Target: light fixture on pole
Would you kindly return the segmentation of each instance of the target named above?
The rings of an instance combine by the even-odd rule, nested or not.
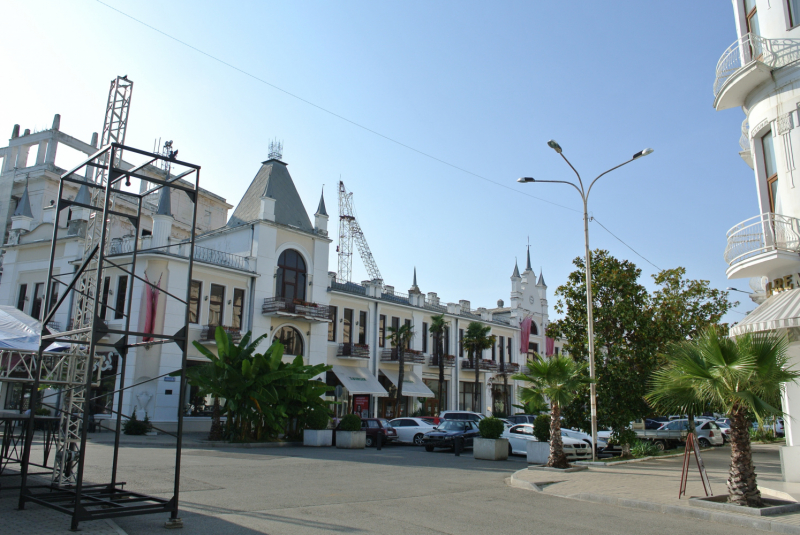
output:
[[[742,293],[749,295],[752,295],[753,292],[742,291],[732,287],[729,287],[725,289],[728,291],[734,291]]]
[[[634,154],[630,159],[598,175],[589,185],[588,189],[585,188],[579,173],[564,155],[561,146],[554,140],[548,140],[547,145],[560,155],[577,176],[579,185],[567,181],[557,180],[537,180],[531,177],[523,177],[516,180],[521,183],[560,183],[567,184],[575,188],[582,198],[584,210],[583,216],[584,220],[585,255],[585,280],[587,292],[587,333],[588,341],[589,373],[592,381],[590,385],[591,427],[592,441],[592,458],[596,461],[597,427],[596,387],[593,312],[593,294],[591,284],[591,263],[589,242],[588,217],[588,198],[592,188],[599,178],[635,160],[652,153],[653,148],[647,148]]]

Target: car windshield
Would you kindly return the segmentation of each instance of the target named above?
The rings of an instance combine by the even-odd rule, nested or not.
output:
[[[444,431],[463,431],[468,423],[461,421],[454,421],[450,420],[446,421],[439,426],[438,429]]]
[[[722,422],[715,422],[718,427],[723,429],[727,429],[731,427],[730,426],[728,423]]]
[[[392,425],[388,420],[384,419],[379,419],[380,422],[383,427],[386,428],[392,427]]]

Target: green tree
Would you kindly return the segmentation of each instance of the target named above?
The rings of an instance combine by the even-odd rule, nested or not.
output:
[[[463,342],[468,351],[468,355],[473,367],[475,375],[473,395],[473,409],[477,412],[482,412],[480,408],[480,373],[479,371],[482,353],[485,350],[491,348],[494,344],[496,339],[495,335],[487,336],[492,328],[479,322],[472,322],[468,323]]]
[[[413,325],[405,324],[396,328],[390,327],[387,329],[390,333],[388,337],[393,346],[397,350],[398,366],[398,380],[395,413],[396,417],[401,416],[400,411],[400,402],[403,395],[404,369],[405,359],[404,351],[414,336]]]
[[[712,326],[698,336],[695,340],[676,343],[670,347],[667,355],[668,363],[654,374],[647,399],[657,407],[697,410],[705,404],[720,409],[731,419],[731,461],[728,482],[729,503],[757,507],[763,505],[752,460],[749,430],[751,426],[750,413],[761,422],[765,417],[783,414],[778,407],[784,383],[798,381],[800,372],[788,367],[787,340],[772,334],[746,334],[733,339],[718,336],[717,328]]]
[[[443,411],[444,405],[444,383],[445,379],[444,372],[444,365],[443,338],[446,326],[444,314],[440,314],[431,316],[431,322],[430,331],[433,337],[434,353],[437,360],[439,372],[439,379],[438,402],[439,412]]]
[[[530,386],[521,387],[519,396],[521,401],[538,405],[544,404],[545,400],[549,400],[551,412],[550,425],[550,454],[546,466],[558,468],[568,468],[569,464],[563,451],[563,444],[561,434],[561,408],[569,404],[575,397],[579,389],[590,382],[586,373],[587,364],[577,362],[564,355],[555,355],[547,359],[542,359],[537,354],[535,359],[529,359],[527,363],[528,374],[519,373],[514,375],[513,379],[529,382]]]

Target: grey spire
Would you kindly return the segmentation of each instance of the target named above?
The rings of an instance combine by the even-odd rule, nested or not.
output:
[[[87,205],[91,205],[91,197],[87,185],[82,184],[75,198],[75,202]]]
[[[172,216],[171,207],[171,201],[170,188],[166,186],[162,188],[157,209],[157,215],[165,215]]]
[[[324,188],[320,198],[320,199],[317,211],[315,215],[328,216],[328,214],[326,210],[324,199]]]
[[[417,287],[417,278],[416,269],[414,266],[413,284],[413,286]]]
[[[413,282],[412,286],[409,291],[409,294],[420,294],[421,292],[419,289],[417,284],[416,267],[414,267],[414,271]]]
[[[30,203],[29,198],[28,187],[27,182],[22,196],[17,206],[13,216],[24,216],[32,218],[33,217]]]
[[[530,245],[528,245],[527,250],[527,257],[526,272],[528,272],[532,271],[530,256]]]
[[[545,282],[543,278],[543,270],[541,270],[540,273],[537,284],[539,286],[546,286]]]
[[[520,275],[517,262],[515,260],[515,266],[514,271],[512,275],[512,278],[520,278]]]

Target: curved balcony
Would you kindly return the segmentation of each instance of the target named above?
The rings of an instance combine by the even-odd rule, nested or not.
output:
[[[724,255],[725,261],[730,266],[727,272],[729,278],[760,276],[772,271],[780,272],[784,267],[794,267],[800,259],[796,253],[800,253],[800,219],[769,212],[746,220],[732,227],[727,234],[727,244]],[[764,266],[767,261],[771,262],[771,266]]]
[[[311,302],[307,302],[299,299],[290,299],[282,297],[273,297],[271,298],[265,298],[262,307],[262,314],[270,316],[289,316],[303,319],[315,322],[332,322],[330,306]]]
[[[721,110],[743,105],[746,96],[759,85],[771,78],[771,71],[788,65],[800,59],[800,39],[767,39],[749,32],[736,40],[723,54],[716,67],[716,75],[713,90],[715,98],[714,109]]]
[[[336,357],[350,359],[370,359],[369,345],[365,344],[345,343],[339,344]]]
[[[409,364],[424,363],[425,357],[423,353],[419,351],[411,349],[403,349],[403,359],[405,364]],[[380,358],[381,362],[399,362],[399,354],[397,348],[386,348],[381,351]]]

